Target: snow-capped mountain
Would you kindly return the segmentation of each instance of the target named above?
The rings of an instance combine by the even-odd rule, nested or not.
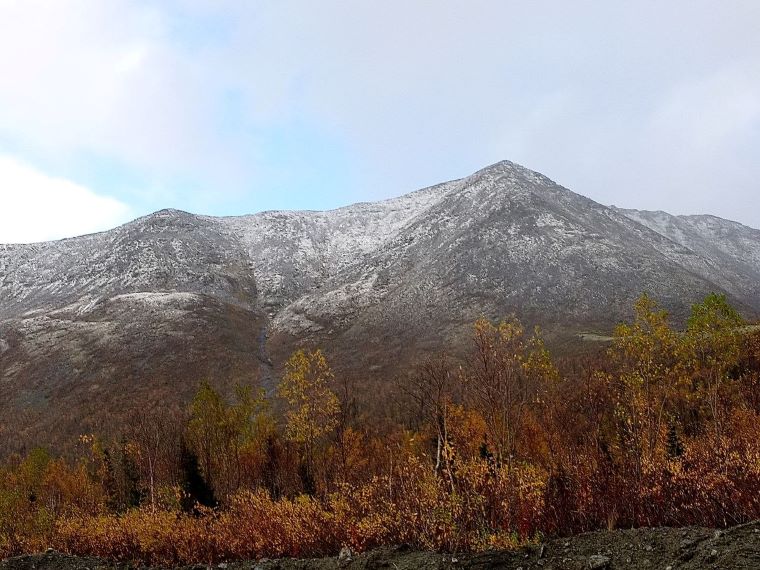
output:
[[[743,225],[739,223],[708,215],[675,216],[664,212],[652,212],[632,210],[621,210],[626,216],[694,252],[715,265],[715,269],[706,274],[709,279],[729,291],[735,293],[737,297],[747,299],[749,303],[754,306],[760,297],[760,231]]]
[[[629,316],[633,300],[646,290],[681,319],[691,304],[712,291],[724,292],[748,317],[760,313],[760,231],[718,218],[620,210],[593,202],[525,168],[505,160],[467,177],[382,202],[357,204],[328,212],[266,212],[243,217],[215,218],[166,209],[107,232],[49,243],[0,246],[0,438],[4,424],[25,430],[23,441],[53,440],[90,430],[131,406],[186,401],[204,377],[225,389],[236,382],[260,382],[270,388],[287,354],[300,345],[322,345],[341,373],[360,375],[366,382],[383,381],[430,351],[445,346],[457,347],[468,341],[470,324],[481,315],[497,318],[513,312],[530,324],[542,324],[550,341],[573,339],[582,331],[606,332],[618,321]]]

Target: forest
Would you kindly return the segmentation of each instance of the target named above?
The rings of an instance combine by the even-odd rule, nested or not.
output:
[[[393,383],[380,413],[361,403],[361,383],[332,373],[328,356],[317,348],[295,352],[286,363],[276,392],[268,394],[252,386],[239,386],[231,399],[203,382],[186,409],[136,410],[115,435],[81,434],[73,451],[59,455],[42,448],[5,459],[0,468],[0,557],[52,548],[63,552],[156,564],[201,563],[265,557],[330,555],[347,546],[359,552],[388,544],[407,544],[418,549],[465,551],[510,548],[552,536],[565,536],[591,530],[663,525],[724,527],[760,518],[760,330],[745,323],[723,296],[711,295],[694,307],[685,326],[676,326],[648,295],[637,300],[632,321],[616,327],[610,347],[592,355],[554,359],[537,331],[526,330],[514,316],[495,323],[482,318],[473,324],[469,352],[461,358],[443,351],[424,360]]]

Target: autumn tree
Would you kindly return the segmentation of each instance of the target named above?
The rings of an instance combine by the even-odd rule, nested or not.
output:
[[[208,483],[213,486],[217,473],[218,461],[215,460],[216,455],[220,453],[223,443],[226,419],[226,405],[218,392],[214,390],[208,382],[203,381],[194,397],[190,406],[190,418],[187,428],[187,437],[188,443],[197,458],[202,473]]]
[[[264,426],[271,425],[268,403],[262,390],[255,394],[249,387],[236,386],[236,403],[230,405],[205,381],[201,385],[190,406],[190,418],[187,429],[188,442],[198,459],[203,475],[220,497],[225,497],[241,486],[243,472],[242,457],[243,450],[255,440]]]
[[[358,414],[356,377],[350,374],[343,374],[333,380],[331,384],[340,404],[335,431],[335,444],[334,451],[337,455],[337,477],[342,482],[346,482],[356,477],[361,466],[364,462],[362,456],[364,444],[362,432],[356,429],[354,424]]]
[[[636,480],[640,482],[643,472],[643,462],[652,459],[656,453],[663,451],[669,421],[675,420],[669,415],[684,377],[680,335],[669,326],[667,312],[660,309],[648,295],[642,295],[634,305],[635,315],[633,322],[619,325],[615,330],[610,356],[616,370],[609,378],[609,388],[615,399],[614,422],[616,426],[618,449],[633,460]]]
[[[474,349],[469,361],[466,377],[468,399],[483,418],[487,427],[488,441],[497,464],[511,463],[516,454],[521,431],[529,406],[537,402],[546,383],[556,379],[557,372],[537,332],[527,340],[522,325],[514,316],[497,324],[492,323],[484,318],[477,321],[474,328]]]
[[[710,415],[714,433],[718,439],[722,436],[726,413],[724,400],[730,371],[738,362],[743,342],[741,327],[744,322],[738,313],[728,302],[725,295],[711,294],[701,303],[694,305],[688,322],[685,339],[693,375]]]
[[[226,446],[234,471],[235,488],[241,485],[259,485],[263,478],[264,463],[269,460],[268,450],[272,440],[278,437],[275,422],[270,403],[263,388],[255,390],[247,386],[237,386],[236,391],[236,403],[229,407],[227,414],[227,439]]]
[[[286,407],[285,417],[286,421],[285,434],[287,439],[300,447],[302,454],[302,481],[307,492],[314,493],[314,458],[317,445],[336,428],[340,411],[340,403],[335,393],[331,390],[330,385],[333,380],[333,375],[321,350],[309,351],[299,350],[292,354],[285,366],[285,373],[278,387],[278,394],[285,401]]]
[[[453,490],[455,486],[453,471],[453,452],[450,434],[450,416],[455,397],[456,386],[459,380],[453,369],[452,365],[444,355],[439,356],[428,359],[416,367],[414,372],[409,379],[405,391],[411,399],[418,413],[433,428],[436,438],[435,473],[445,472]]]
[[[144,410],[132,411],[127,423],[126,434],[131,444],[141,474],[141,478],[147,487],[151,508],[155,510],[157,501],[157,488],[159,481],[174,482],[178,479],[182,434],[184,418],[177,410],[158,409]]]
[[[760,415],[760,326],[748,327],[747,333],[744,338],[744,343],[742,351],[742,356],[740,360],[740,371],[741,389],[742,397],[747,406],[756,414]]]

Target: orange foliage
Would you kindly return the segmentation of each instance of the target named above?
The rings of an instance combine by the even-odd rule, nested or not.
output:
[[[737,316],[718,295],[697,306],[684,334],[671,328],[664,313],[646,296],[637,304],[635,322],[619,327],[608,354],[557,368],[537,335],[527,339],[514,318],[496,326],[481,319],[476,326],[474,351],[462,367],[444,356],[417,367],[403,392],[410,400],[389,401],[388,417],[375,417],[356,409],[348,383],[342,384],[340,403],[330,387],[335,382],[321,352],[312,353],[316,368],[291,369],[282,394],[287,401],[285,423],[270,412],[270,403],[241,387],[237,403],[230,405],[204,384],[187,415],[157,431],[147,419],[118,442],[104,443],[88,435],[84,456],[73,463],[38,450],[0,466],[0,556],[51,547],[72,553],[169,565],[265,557],[327,555],[347,545],[359,551],[387,544],[409,544],[417,548],[454,551],[513,547],[542,535],[562,535],[615,526],[670,525],[728,526],[760,517],[760,333],[746,334]],[[330,404],[324,418],[314,413],[325,398]]]

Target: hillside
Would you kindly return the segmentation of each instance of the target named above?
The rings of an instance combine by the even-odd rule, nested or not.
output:
[[[324,346],[338,372],[360,376],[369,384],[386,381],[423,355],[444,345],[456,347],[467,343],[471,323],[481,315],[495,318],[514,312],[528,324],[542,324],[551,343],[565,343],[584,331],[604,333],[629,314],[634,299],[648,290],[678,318],[684,317],[690,305],[711,291],[723,292],[747,317],[760,314],[760,232],[726,220],[618,210],[598,204],[514,163],[502,161],[468,177],[381,202],[358,204],[327,212],[266,212],[243,217],[217,218],[165,209],[110,231],[51,243],[0,246],[0,433],[14,433],[3,452],[24,448],[30,441],[60,445],[76,434],[102,428],[132,407],[184,403],[202,378],[227,391],[235,382],[260,383],[271,389],[283,361],[296,346]]]

